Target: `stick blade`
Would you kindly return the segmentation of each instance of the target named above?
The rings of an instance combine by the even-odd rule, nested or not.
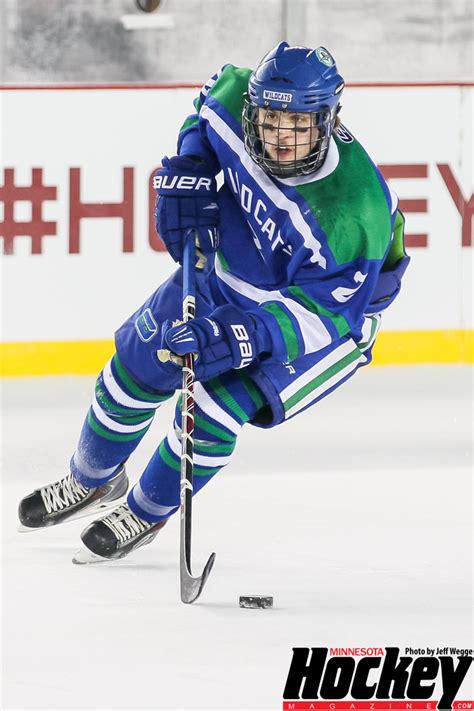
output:
[[[212,569],[215,559],[215,553],[212,553],[209,558],[200,577],[193,577],[186,564],[185,560],[182,561],[181,568],[181,599],[183,603],[190,604],[197,600],[201,593]]]

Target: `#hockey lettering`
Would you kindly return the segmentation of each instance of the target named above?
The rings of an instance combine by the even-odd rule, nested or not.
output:
[[[259,229],[271,243],[271,248],[273,252],[279,244],[284,247],[285,243],[281,236],[280,230],[278,230],[275,221],[270,217],[266,215],[268,208],[264,201],[259,198],[255,201],[253,191],[245,184],[240,185],[237,173],[228,168],[228,172],[231,186],[234,193],[239,196],[241,205],[245,212],[252,216],[257,224]]]
[[[364,657],[357,660],[351,657],[332,657],[327,660],[328,648],[293,648],[293,656],[283,696],[284,699],[321,699],[335,700],[344,698],[349,694],[354,700],[381,699],[428,699],[432,697],[439,674],[442,688],[442,695],[439,701],[439,709],[450,709],[455,698],[472,662],[472,657],[460,656],[456,667],[452,656],[427,657],[399,656],[400,648],[386,647],[384,657]]]

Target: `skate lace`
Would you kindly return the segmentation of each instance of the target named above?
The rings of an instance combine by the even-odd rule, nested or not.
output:
[[[102,519],[102,522],[109,527],[116,536],[119,541],[123,543],[135,536],[141,534],[149,529],[154,525],[139,518],[131,511],[127,505],[122,505],[115,510],[110,514]]]
[[[86,496],[89,490],[78,482],[71,473],[68,476],[52,484],[46,486],[41,489],[41,493],[47,513],[57,512],[70,505],[76,504]]]

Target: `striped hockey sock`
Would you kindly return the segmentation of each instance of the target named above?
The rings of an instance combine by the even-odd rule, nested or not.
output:
[[[264,404],[264,400],[260,391],[243,371],[232,371],[204,383],[196,383],[194,389],[195,403],[194,458],[194,495],[220,470],[229,463],[235,448],[237,437],[245,423],[249,421]],[[139,481],[129,494],[128,503],[131,509],[140,517],[151,522],[157,522],[169,517],[179,508],[180,470],[181,442],[181,409],[178,401],[173,426],[153,456]]]
[[[156,392],[136,383],[124,368],[115,354],[100,374],[96,382],[94,399],[83,426],[78,446],[71,460],[71,471],[83,486],[95,487],[111,478],[119,466],[128,459],[150,427],[155,413],[162,403],[172,396],[174,392]]]

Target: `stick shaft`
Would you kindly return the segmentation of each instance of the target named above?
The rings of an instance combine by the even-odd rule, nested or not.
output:
[[[181,466],[180,499],[180,565],[181,599],[184,603],[191,603],[198,599],[213,567],[216,553],[211,554],[200,576],[194,577],[191,570],[191,536],[193,481],[193,447],[194,425],[194,354],[186,354],[184,359],[182,393],[182,443]],[[186,322],[195,317],[195,263],[196,259],[195,242],[195,230],[190,230],[187,235],[184,246],[183,267],[183,321]]]
[[[180,489],[181,543],[184,548],[186,564],[190,571],[191,547],[192,512],[193,480],[193,445],[194,423],[194,354],[186,354],[184,360],[182,388],[182,443]],[[183,263],[183,321],[186,322],[195,317],[195,274],[194,265],[195,257],[194,232],[190,232],[187,237],[184,250]]]

